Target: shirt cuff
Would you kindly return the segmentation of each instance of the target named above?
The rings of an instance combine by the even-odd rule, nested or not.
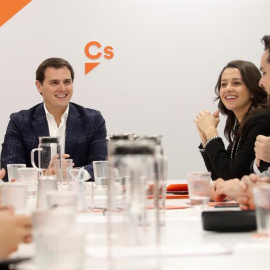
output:
[[[253,166],[253,170],[256,175],[260,174],[261,173],[256,164],[256,162],[254,159]]]
[[[91,179],[91,176],[88,171],[84,169],[84,180],[87,181]]]
[[[205,150],[202,145],[201,143],[198,148],[201,153],[205,152]]]

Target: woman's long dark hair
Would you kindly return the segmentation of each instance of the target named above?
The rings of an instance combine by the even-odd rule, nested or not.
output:
[[[235,123],[239,124],[233,111],[227,109],[223,103],[220,97],[221,79],[223,72],[228,68],[235,68],[239,70],[242,78],[242,80],[250,92],[252,97],[251,100],[251,105],[249,109],[243,118],[241,125],[242,132],[244,128],[254,114],[268,107],[268,103],[267,92],[260,87],[259,83],[261,76],[261,74],[257,67],[252,63],[247,61],[237,60],[230,62],[224,67],[219,76],[217,83],[215,87],[215,92],[217,96],[214,100],[219,100],[218,105],[219,110],[222,114],[227,116],[226,124],[224,131],[224,135],[231,145],[237,133],[238,129],[235,128]]]

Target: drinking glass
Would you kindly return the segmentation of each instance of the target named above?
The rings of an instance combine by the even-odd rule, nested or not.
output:
[[[92,182],[84,182],[85,198],[85,204],[84,211],[87,211],[92,212],[94,209],[94,183]]]
[[[254,199],[256,210],[256,214],[257,230],[260,235],[269,237],[270,235],[270,186],[268,185],[260,185],[262,186],[257,186],[253,188]]]
[[[55,208],[53,209],[42,210],[36,211],[33,215],[33,235],[35,243],[35,248],[36,254],[35,258],[37,269],[65,269],[69,270],[81,269],[83,268],[84,250],[84,232],[78,228],[75,223],[76,215],[70,208]]]
[[[73,166],[73,159],[66,159],[62,158],[61,160],[59,159],[55,159],[54,162],[54,166],[56,177],[57,177],[58,185],[62,187],[67,184],[67,170],[72,168]]]
[[[72,168],[74,167],[67,169],[67,177],[66,175],[67,181],[67,189],[70,190],[74,189],[74,185],[78,182],[84,182],[85,180],[85,172],[83,167],[78,167]]]
[[[78,198],[78,206],[77,210],[80,211],[84,211],[86,207],[85,189],[85,172],[84,168],[78,167],[80,168],[75,168],[69,169],[67,170],[67,174],[68,190],[70,190],[76,193]]]
[[[41,269],[55,269],[76,270],[83,269],[84,261],[84,236],[83,232],[79,229],[70,228],[60,232],[51,231],[47,230],[40,234],[35,237],[36,247],[36,256],[37,266]]]
[[[12,181],[10,180],[17,179],[17,169],[20,168],[25,168],[26,166],[26,164],[9,164],[7,165],[8,179],[10,183]]]
[[[109,175],[108,168],[108,161],[93,161],[93,166],[95,181],[95,186],[98,187],[103,187],[108,185],[108,173]]]
[[[47,208],[47,197],[46,197],[48,192],[54,190],[58,190],[57,184],[57,180],[55,175],[41,175],[38,180],[38,184],[37,201],[37,208]]]
[[[201,208],[208,206],[209,202],[210,194],[210,188],[211,174],[208,172],[191,172],[187,174],[188,180],[188,187],[190,203],[191,206]]]
[[[27,193],[28,197],[31,198],[36,198],[38,179],[38,175],[39,171],[37,169],[33,168],[18,168],[17,171],[17,177],[16,182],[22,182],[26,184],[28,188]]]
[[[4,183],[2,187],[1,188],[1,195],[2,205],[11,205],[13,206],[16,213],[24,213],[22,212],[26,209],[27,189],[27,185],[23,183],[19,183],[15,182],[16,183]]]

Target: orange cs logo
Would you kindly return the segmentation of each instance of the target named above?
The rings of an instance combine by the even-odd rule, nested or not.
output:
[[[108,60],[113,58],[114,57],[113,48],[112,46],[107,46],[103,49],[101,44],[99,42],[95,41],[89,41],[91,42],[87,43],[84,50],[87,57],[92,60],[96,60],[103,56],[104,58]],[[90,71],[98,65],[101,63],[99,62],[93,62],[89,63],[85,63],[85,74],[89,73]]]

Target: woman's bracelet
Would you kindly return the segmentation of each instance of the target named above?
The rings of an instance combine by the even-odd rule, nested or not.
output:
[[[220,138],[219,136],[216,136],[212,137],[206,141],[206,142],[203,147],[205,149],[206,146],[213,140]]]

